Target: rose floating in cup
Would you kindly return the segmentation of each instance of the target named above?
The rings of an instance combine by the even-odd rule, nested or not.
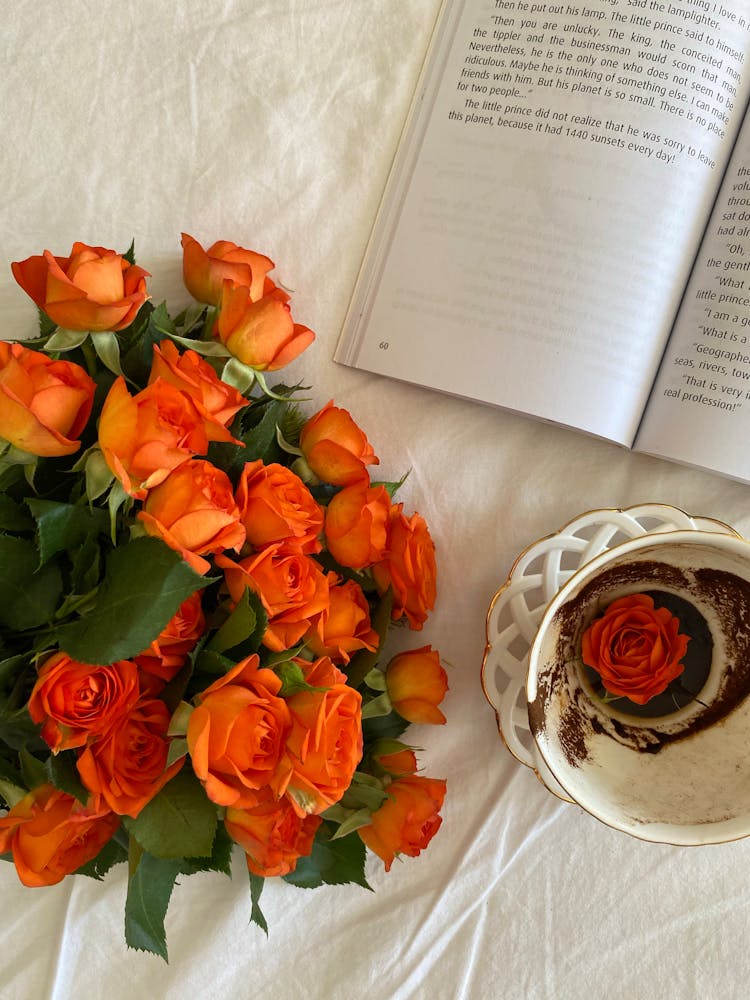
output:
[[[591,624],[581,638],[581,653],[584,664],[598,673],[605,689],[610,695],[623,696],[640,705],[644,705],[653,697],[665,691],[669,684],[684,672],[683,662],[690,637],[680,633],[680,620],[664,607],[656,607],[651,596],[644,593],[637,593],[614,600]]]

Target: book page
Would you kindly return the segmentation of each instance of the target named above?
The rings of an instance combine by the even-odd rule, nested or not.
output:
[[[679,313],[636,443],[638,450],[704,467],[750,482],[750,270],[750,120],[746,122],[740,134]]]
[[[352,302],[335,360],[382,374],[539,416],[631,444],[743,111],[742,68],[749,48],[739,0],[589,0],[585,3],[521,0],[460,0],[446,6]]]

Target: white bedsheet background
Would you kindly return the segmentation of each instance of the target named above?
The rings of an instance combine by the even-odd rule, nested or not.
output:
[[[449,666],[448,726],[412,730],[426,774],[449,781],[443,827],[426,853],[384,872],[377,858],[367,868],[374,894],[352,885],[305,892],[281,883],[267,886],[262,901],[271,936],[250,925],[249,889],[239,856],[233,880],[193,875],[175,890],[167,920],[171,964],[124,948],[125,871],[114,870],[103,885],[80,878],[43,891],[23,889],[10,865],[1,866],[0,996],[4,999],[248,997],[397,1000],[475,998],[654,1000],[744,996],[750,972],[747,948],[750,842],[690,850],[644,844],[610,830],[572,806],[558,802],[504,751],[479,683],[486,608],[520,548],[587,509],[658,500],[722,519],[750,534],[750,488],[644,457],[558,429],[336,366],[331,357],[439,0],[170,0],[131,0],[127,4],[0,0],[0,99],[5,123],[0,161],[0,256],[6,263],[48,249],[66,255],[74,239],[124,250],[135,237],[138,262],[153,272],[150,291],[176,308],[188,300],[181,283],[180,231],[188,231],[205,245],[224,237],[274,257],[278,276],[293,292],[294,317],[317,331],[318,339],[293,370],[313,386],[311,408],[333,397],[365,427],[390,479],[412,469],[401,498],[427,517],[439,553],[439,604],[422,634],[403,634],[403,644],[432,643]],[[31,334],[36,313],[3,264],[0,273],[3,337]]]

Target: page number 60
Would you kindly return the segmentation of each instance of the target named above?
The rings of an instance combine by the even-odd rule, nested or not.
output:
[[[389,342],[387,341],[380,341],[378,345],[379,350],[388,350],[389,348]]]

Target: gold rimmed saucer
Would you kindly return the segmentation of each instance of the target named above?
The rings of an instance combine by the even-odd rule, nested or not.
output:
[[[713,518],[688,514],[677,507],[659,503],[648,503],[622,509],[616,508],[595,509],[577,517],[558,530],[529,545],[516,559],[506,580],[491,600],[486,621],[486,643],[481,672],[481,682],[485,696],[495,712],[499,735],[509,751],[519,762],[532,769],[548,790],[565,801],[573,801],[550,772],[539,753],[529,727],[526,693],[529,650],[545,610],[563,585],[590,560],[622,543],[646,534],[686,530],[699,530],[739,536],[733,527]]]

